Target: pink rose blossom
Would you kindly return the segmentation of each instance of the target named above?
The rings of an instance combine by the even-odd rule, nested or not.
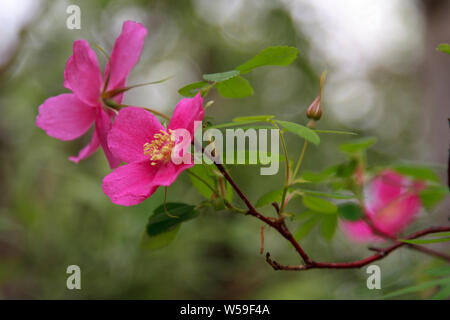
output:
[[[186,98],[181,100],[176,107],[167,128],[163,127],[153,114],[141,108],[130,107],[120,110],[108,137],[108,145],[113,154],[128,164],[117,168],[103,179],[103,192],[110,197],[113,203],[126,206],[136,205],[152,195],[159,186],[170,186],[181,172],[193,166],[192,155],[188,163],[175,164],[171,158],[172,151],[180,141],[173,135],[176,129],[186,129],[190,136],[189,145],[194,136],[194,121],[199,121],[203,119],[204,110],[202,105],[203,100],[199,92],[194,98]]]
[[[390,170],[386,170],[372,180],[367,189],[365,203],[365,213],[367,217],[377,229],[390,236],[395,236],[412,222],[421,208],[421,203],[419,193],[424,186],[422,182],[414,182],[403,176]],[[353,222],[343,221],[341,225],[345,233],[355,242],[378,241],[382,239],[375,235],[370,226],[363,220]]]
[[[106,92],[125,87],[127,78],[131,70],[139,59],[147,32],[146,28],[140,24],[127,20],[123,25],[122,32],[116,41],[106,67],[104,80],[100,71],[96,55],[86,40],[76,40],[73,45],[73,55],[68,59],[64,75],[64,86],[73,92],[48,98],[39,108],[39,113],[36,120],[36,125],[42,129],[49,135],[63,141],[76,139],[82,135],[95,123],[95,128],[90,143],[79,152],[78,156],[68,158],[77,163],[93,154],[101,145],[111,167],[115,168],[120,164],[120,160],[113,155],[107,146],[107,135],[111,127],[115,112],[102,106],[102,97]],[[121,102],[123,94],[119,94],[113,98],[117,103]]]

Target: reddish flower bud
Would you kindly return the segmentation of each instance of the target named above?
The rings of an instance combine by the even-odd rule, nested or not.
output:
[[[322,95],[322,90],[325,79],[326,72],[324,71],[321,76],[320,81],[320,86],[319,95],[318,95],[307,109],[306,114],[309,119],[316,120],[316,121],[320,119],[322,115],[322,103],[321,99]]]
[[[316,98],[307,109],[306,114],[309,119],[315,120],[319,120],[321,117],[322,116],[321,99],[320,95],[316,97]]]

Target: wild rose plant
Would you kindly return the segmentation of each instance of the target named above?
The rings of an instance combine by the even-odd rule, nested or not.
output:
[[[49,135],[61,140],[72,140],[81,136],[94,124],[92,140],[78,155],[68,158],[76,163],[90,156],[101,146],[113,171],[104,177],[102,187],[105,194],[115,204],[123,206],[137,205],[153,195],[160,186],[166,189],[184,172],[189,173],[193,185],[205,199],[196,205],[164,201],[149,218],[142,245],[150,249],[157,249],[168,245],[184,222],[195,218],[206,208],[242,213],[262,221],[260,251],[264,252],[264,227],[275,229],[292,246],[303,261],[298,265],[284,265],[275,261],[266,252],[266,261],[276,270],[304,270],[316,268],[340,269],[361,267],[383,258],[400,247],[407,247],[450,262],[450,256],[423,246],[428,243],[449,241],[450,226],[431,227],[405,235],[406,229],[414,230],[414,220],[424,211],[431,211],[448,193],[448,188],[440,185],[437,174],[427,167],[407,165],[372,167],[367,164],[368,149],[377,142],[375,137],[353,139],[355,133],[316,127],[319,121],[326,113],[322,93],[325,81],[325,72],[320,78],[318,95],[305,111],[309,120],[305,125],[279,119],[274,115],[239,116],[229,123],[213,124],[214,119],[200,125],[203,130],[215,129],[216,136],[205,143],[194,138],[205,111],[212,104],[207,95],[215,89],[221,97],[239,99],[253,94],[253,89],[244,76],[254,69],[269,66],[287,66],[297,59],[297,48],[285,46],[268,47],[231,71],[203,75],[203,80],[186,85],[174,94],[184,96],[176,106],[171,117],[153,109],[122,105],[123,95],[135,86],[126,86],[130,71],[138,62],[147,32],[146,28],[138,23],[126,20],[111,52],[102,77],[96,55],[86,40],[74,41],[72,56],[68,59],[64,76],[64,86],[71,91],[45,100],[39,108],[36,125]],[[284,184],[275,189],[271,187],[255,202],[250,200],[229,173],[229,164],[222,164],[217,131],[226,128],[241,129],[249,126],[272,127],[280,138],[282,155],[277,158],[284,159]],[[317,262],[301,246],[302,239],[318,226],[322,236],[331,241],[339,226],[350,241],[383,246],[370,249],[376,253],[362,259],[348,262]],[[310,144],[317,145],[330,134],[343,134],[350,138],[337,149],[347,156],[347,160],[322,170],[306,171],[301,168]],[[195,148],[199,152],[210,150],[207,163],[194,161]],[[297,135],[300,145],[286,145],[286,134]],[[260,207],[273,206],[273,215],[261,214]],[[289,154],[289,150],[301,150],[297,161]],[[290,201],[295,197],[301,197],[302,205]],[[434,235],[433,239],[417,239],[427,235]],[[179,149],[182,143],[192,148]],[[174,154],[184,161],[174,161]],[[267,150],[260,150],[260,159]]]

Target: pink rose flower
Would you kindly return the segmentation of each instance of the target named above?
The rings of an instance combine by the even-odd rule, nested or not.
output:
[[[365,213],[367,217],[373,224],[376,228],[386,234],[394,237],[413,221],[422,206],[419,193],[424,186],[423,182],[412,181],[406,177],[390,170],[386,170],[372,180],[368,186],[366,191],[365,206]],[[380,237],[376,236],[370,226],[363,220],[353,222],[345,221],[341,223],[343,230],[353,242],[381,241]]]
[[[159,186],[170,186],[181,172],[193,166],[192,157],[189,153],[190,162],[177,164],[172,161],[172,152],[176,146],[182,142],[175,135],[175,129],[185,129],[189,134],[189,147],[194,136],[194,121],[202,121],[204,113],[203,99],[199,93],[193,98],[186,98],[181,100],[176,107],[167,128],[163,127],[153,114],[141,108],[130,107],[120,110],[108,137],[108,145],[113,154],[128,164],[118,168],[104,178],[102,187],[105,194],[110,197],[111,201],[116,204],[126,206],[136,205],[152,195]]]
[[[127,20],[123,25],[122,31],[116,41],[106,67],[104,80],[100,71],[96,55],[86,40],[81,39],[74,42],[73,47],[73,55],[68,59],[64,75],[64,86],[73,92],[48,98],[39,108],[39,113],[36,120],[36,125],[42,129],[49,135],[63,141],[76,139],[82,135],[95,123],[95,128],[90,143],[80,151],[78,155],[68,158],[72,161],[77,163],[93,154],[101,145],[109,163],[113,169],[121,163],[110,151],[107,144],[107,135],[111,127],[115,112],[102,106],[102,97],[109,91],[125,87],[127,78],[131,70],[139,59],[147,32],[146,28],[140,24]],[[122,101],[123,93],[112,98],[118,103]]]

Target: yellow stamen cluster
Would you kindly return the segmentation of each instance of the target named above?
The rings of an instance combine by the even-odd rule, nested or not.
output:
[[[145,143],[143,147],[144,151],[144,154],[150,156],[151,165],[155,165],[161,161],[167,161],[171,159],[171,154],[172,150],[175,145],[175,138],[174,131],[169,129],[167,133],[165,130],[160,130],[160,133],[155,134],[151,143]]]

